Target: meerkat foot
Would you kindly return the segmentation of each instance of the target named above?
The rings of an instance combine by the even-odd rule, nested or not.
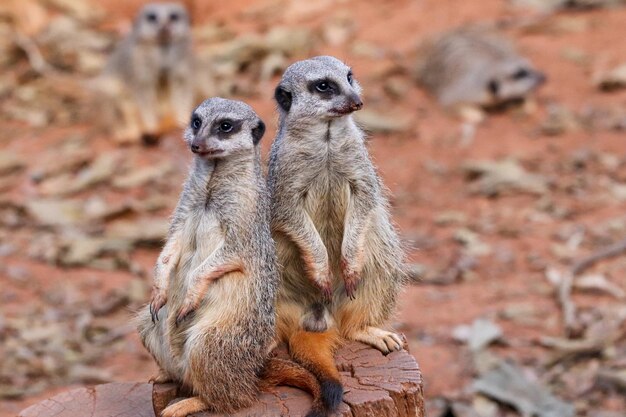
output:
[[[364,329],[356,332],[350,337],[350,339],[368,344],[376,348],[385,354],[389,353],[396,350],[401,350],[403,346],[403,342],[398,334],[374,327],[369,326]]]
[[[160,384],[170,382],[174,381],[173,380],[170,376],[161,369],[160,369],[157,374],[149,379],[149,382],[151,382],[155,384]]]
[[[203,411],[208,408],[207,404],[199,397],[193,397],[184,399],[166,407],[161,413],[161,417],[185,417],[191,414]]]
[[[151,300],[149,305],[150,311],[151,316],[153,323],[159,320],[158,317],[159,310],[166,304],[167,300],[166,291],[162,289],[153,288]]]

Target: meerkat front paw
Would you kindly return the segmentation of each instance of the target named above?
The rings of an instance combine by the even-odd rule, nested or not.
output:
[[[332,297],[332,281],[330,272],[329,268],[325,268],[326,273],[314,273],[313,283],[320,291],[323,302],[327,304],[331,301]]]
[[[361,278],[359,273],[356,270],[356,268],[350,267],[347,261],[343,257],[341,263],[341,264],[345,290],[346,292],[346,296],[353,301],[356,297],[356,290],[359,282]]]
[[[368,344],[379,350],[384,354],[387,354],[393,351],[401,350],[404,344],[401,337],[398,334],[374,327],[369,326],[362,330],[355,332],[350,338],[353,340]]]
[[[158,314],[160,309],[165,305],[167,301],[167,297],[166,292],[164,289],[153,287],[152,294],[150,304],[149,303],[150,312],[153,323],[158,321]]]
[[[197,307],[195,303],[187,299],[178,311],[176,315],[176,326],[180,325],[187,317],[195,311]]]

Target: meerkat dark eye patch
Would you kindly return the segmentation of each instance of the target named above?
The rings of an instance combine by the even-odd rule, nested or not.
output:
[[[265,123],[261,120],[259,120],[257,125],[256,127],[252,129],[253,144],[256,145],[259,143],[265,132],[266,128]]]
[[[347,73],[347,79],[349,84],[352,85],[353,81],[353,75],[352,71],[349,71],[348,75]]]
[[[195,134],[199,130],[202,125],[202,120],[198,115],[194,114],[193,114],[191,119],[190,126],[194,132]]]
[[[211,127],[211,134],[216,136],[222,140],[227,139],[231,136],[237,133],[241,130],[243,122],[240,120],[224,119],[221,119],[214,121]]]
[[[176,22],[180,20],[180,14],[176,12],[171,12],[169,16],[169,20],[172,22]]]
[[[528,69],[524,68],[519,68],[511,77],[512,79],[517,80],[518,80],[529,77],[530,76],[530,72]]]
[[[292,94],[285,89],[281,86],[278,86],[275,91],[274,97],[279,106],[286,112],[289,112],[292,102]]]
[[[319,95],[322,99],[329,99],[336,95],[341,94],[341,89],[337,83],[329,79],[318,79],[320,80],[311,81],[308,85],[308,89],[311,93]]]
[[[495,80],[490,80],[488,83],[487,87],[489,92],[493,95],[497,95],[499,91],[499,82]]]
[[[146,14],[145,17],[146,20],[151,23],[155,23],[157,21],[157,17],[156,13],[152,12],[150,12]]]

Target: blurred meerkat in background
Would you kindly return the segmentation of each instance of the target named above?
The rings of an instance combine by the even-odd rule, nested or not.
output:
[[[523,103],[546,79],[545,75],[536,69],[529,60],[519,54],[511,43],[496,33],[475,28],[462,28],[445,33],[433,40],[423,42],[418,51],[418,61],[415,67],[415,77],[420,85],[436,98],[442,106],[459,114],[467,122],[479,123],[484,117],[483,111],[502,108],[513,103]]]
[[[113,99],[116,113],[112,122],[114,136],[118,142],[134,142],[141,138],[146,143],[157,142],[160,131],[172,126],[172,122],[181,123],[187,119],[194,105],[194,79],[193,72],[194,62],[192,48],[190,19],[186,7],[179,3],[155,3],[145,5],[136,16],[131,32],[117,45],[98,81],[98,88]]]

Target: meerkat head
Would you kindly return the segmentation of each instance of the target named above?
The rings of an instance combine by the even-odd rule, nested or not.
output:
[[[190,20],[186,9],[182,4],[176,3],[152,3],[144,6],[135,18],[133,32],[141,41],[150,42],[156,42],[163,45],[190,38]]]
[[[485,83],[485,98],[484,106],[494,106],[522,100],[529,94],[545,82],[546,76],[541,72],[537,70],[525,59],[520,58],[515,60],[506,60],[495,65],[487,71],[489,75]]]
[[[195,155],[204,159],[212,159],[225,158],[231,155],[241,154],[253,151],[265,133],[265,124],[250,106],[242,102],[220,98],[211,98],[206,100],[193,111],[190,122],[184,133],[184,138],[190,149]]]
[[[330,56],[321,56],[297,62],[288,67],[275,91],[275,98],[282,118],[291,117],[301,119],[317,119],[327,120],[344,116],[362,108],[363,104],[360,95],[361,89],[350,68],[338,59]]]

